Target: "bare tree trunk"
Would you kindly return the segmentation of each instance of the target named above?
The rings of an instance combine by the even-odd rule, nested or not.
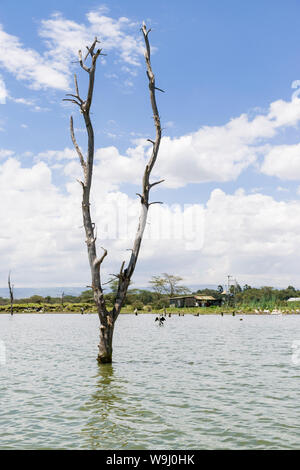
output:
[[[90,116],[90,109],[92,102],[96,65],[96,61],[101,54],[101,49],[95,50],[96,44],[99,42],[96,37],[91,47],[87,47],[88,52],[83,60],[81,51],[79,51],[79,64],[89,75],[89,86],[86,100],[80,98],[76,74],[74,77],[76,94],[67,94],[72,97],[64,99],[79,106],[84,119],[88,138],[88,147],[86,159],[84,158],[75,138],[72,115],[70,119],[70,131],[73,144],[77,152],[83,171],[82,192],[82,210],[88,255],[92,279],[92,288],[100,322],[100,338],[98,358],[99,363],[112,363],[112,344],[114,325],[124,303],[128,287],[135,268],[146,223],[149,206],[155,202],[149,203],[149,194],[151,187],[162,182],[163,180],[152,183],[148,181],[157,157],[161,138],[161,129],[160,120],[156,103],[155,89],[163,91],[155,87],[155,78],[151,68],[150,55],[150,47],[148,37],[149,31],[144,24],[141,29],[145,42],[146,47],[145,56],[151,103],[156,131],[155,141],[149,140],[153,146],[152,155],[145,169],[142,184],[142,194],[138,194],[141,201],[141,210],[137,232],[128,266],[124,269],[125,261],[122,263],[119,274],[115,275],[118,280],[118,287],[112,311],[107,310],[101,283],[100,270],[101,264],[107,255],[107,250],[103,249],[102,257],[97,257],[95,225],[92,221],[90,211],[90,194],[92,179],[94,152],[94,134]],[[90,55],[91,61],[90,68],[84,63]]]
[[[8,280],[8,284],[10,296],[10,312],[12,317],[13,313],[13,303],[14,299],[13,294],[13,285],[11,285],[11,282],[10,273],[9,271]]]

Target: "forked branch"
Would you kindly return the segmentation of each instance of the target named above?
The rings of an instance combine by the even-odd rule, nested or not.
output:
[[[70,118],[70,132],[72,141],[75,149],[78,155],[83,172],[83,181],[80,181],[83,190],[82,199],[82,205],[83,223],[86,235],[86,242],[92,278],[92,287],[94,291],[95,300],[99,308],[99,313],[101,321],[106,318],[106,310],[100,278],[100,267],[104,259],[107,255],[107,250],[103,249],[103,253],[101,257],[97,257],[96,246],[96,237],[95,225],[92,221],[90,211],[90,193],[92,181],[92,177],[94,154],[94,134],[92,124],[90,118],[90,109],[92,102],[96,64],[97,59],[102,51],[99,48],[95,53],[95,46],[99,42],[96,37],[91,46],[87,48],[88,52],[83,60],[82,56],[82,52],[78,51],[80,67],[89,74],[89,79],[87,95],[85,100],[80,96],[76,73],[74,76],[75,94],[67,94],[71,97],[64,100],[70,101],[79,106],[84,119],[88,138],[88,148],[86,158],[84,156],[76,140],[74,129],[72,115]],[[91,65],[88,67],[85,63],[89,55],[91,60]]]
[[[152,146],[152,153],[144,171],[142,182],[142,190],[140,194],[141,210],[138,226],[129,262],[126,268],[123,260],[119,274],[112,275],[118,279],[118,287],[112,311],[107,311],[100,276],[100,268],[108,252],[103,247],[103,253],[101,257],[97,257],[96,248],[96,230],[91,218],[90,209],[90,195],[93,171],[94,151],[94,133],[90,116],[90,112],[93,96],[96,65],[97,60],[101,53],[101,49],[95,49],[98,42],[97,37],[89,48],[87,45],[87,53],[83,59],[82,50],[78,52],[80,66],[89,76],[87,96],[85,100],[80,96],[76,74],[74,77],[75,87],[75,93],[67,95],[66,101],[70,101],[79,107],[84,119],[88,139],[87,152],[85,157],[76,140],[72,116],[70,120],[70,132],[72,141],[79,158],[84,176],[83,181],[80,181],[82,188],[82,209],[83,221],[86,237],[86,242],[92,279],[92,287],[100,321],[100,338],[98,360],[102,363],[112,362],[112,339],[114,328],[114,323],[120,312],[125,299],[129,284],[135,268],[146,224],[149,205],[161,202],[149,202],[149,194],[152,187],[164,181],[162,180],[150,183],[150,176],[157,157],[161,139],[161,127],[155,94],[156,90],[163,91],[156,86],[154,72],[153,74],[150,58],[151,51],[148,36],[150,31],[144,23],[141,29],[144,39],[146,48],[145,55],[149,90],[155,128],[155,139],[151,140]],[[90,57],[90,65],[85,64]]]
[[[118,290],[116,296],[114,310],[114,318],[117,317],[123,304],[129,284],[135,268],[147,220],[148,209],[151,204],[162,203],[160,202],[149,203],[149,197],[150,189],[154,186],[163,182],[165,180],[161,180],[153,183],[149,181],[151,173],[157,158],[161,139],[161,126],[159,114],[157,106],[155,90],[164,91],[156,87],[154,74],[152,68],[150,59],[151,55],[150,45],[148,36],[151,29],[147,30],[146,25],[143,23],[141,30],[143,34],[146,50],[144,55],[145,57],[151,105],[156,133],[155,140],[149,139],[153,146],[151,156],[145,168],[142,183],[142,194],[138,193],[137,194],[140,198],[141,206],[141,210],[138,227],[136,234],[130,259],[127,268],[123,271],[122,276],[118,275],[119,281]]]

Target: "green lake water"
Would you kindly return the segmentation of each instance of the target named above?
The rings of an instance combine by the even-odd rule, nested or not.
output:
[[[295,342],[300,341],[300,316],[243,316],[243,322],[239,317],[210,315],[167,318],[164,326],[159,327],[153,315],[121,315],[116,323],[114,339],[114,361],[112,365],[98,365],[96,360],[99,328],[97,316],[72,314],[38,315],[0,315],[0,425],[0,449],[296,449],[300,447],[300,362],[295,355]]]

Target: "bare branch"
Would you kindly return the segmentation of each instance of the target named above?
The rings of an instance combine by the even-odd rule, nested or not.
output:
[[[99,55],[107,55],[105,54],[101,54],[102,49],[98,49],[97,51],[93,56],[93,65],[96,59],[97,59]]]
[[[104,252],[102,256],[100,257],[102,258],[96,258],[94,261],[94,267],[98,269],[100,268],[100,266],[104,259],[107,255],[107,250],[102,247],[100,248],[102,248]]]
[[[121,266],[119,276],[121,277],[123,272],[124,264],[125,266],[125,261],[123,261]]]
[[[74,74],[74,79],[76,94],[79,98],[80,95],[79,94],[79,89],[77,80],[77,76],[78,75]]]
[[[149,83],[150,98],[156,132],[156,136],[155,141],[148,139],[153,145],[152,153],[144,172],[142,186],[143,184],[143,190],[142,194],[137,193],[141,200],[142,207],[137,231],[132,252],[128,266],[126,270],[126,274],[129,281],[134,271],[138,256],[143,235],[147,219],[147,213],[149,205],[149,192],[152,186],[149,182],[150,175],[157,158],[159,148],[161,139],[161,127],[155,94],[155,77],[151,67],[150,56],[150,46],[148,36],[150,30],[147,31],[146,25],[143,23],[141,30],[143,34],[146,48],[145,54],[145,58],[147,70],[147,75]]]
[[[84,188],[84,183],[81,181],[82,180],[76,179],[78,183],[82,185]],[[81,227],[83,227],[82,225]]]
[[[108,275],[116,277],[118,279],[120,279],[120,275],[119,274],[115,274],[111,273]]]
[[[158,181],[150,184],[150,188],[152,188],[152,187],[161,183],[165,181],[164,179],[159,181]]]
[[[80,49],[78,52],[80,66],[87,72],[90,73],[90,69],[83,63],[82,56],[82,52]]]
[[[73,125],[73,118],[71,115],[70,120],[70,128],[71,138],[74,146],[79,157],[80,162],[84,172],[85,177],[86,175],[86,163],[78,145],[75,137]],[[82,182],[80,183],[84,186]]]
[[[69,93],[67,93],[66,96],[70,96],[81,101],[82,101],[81,98],[80,98],[76,95]]]
[[[94,50],[96,43],[100,43],[101,42],[97,40],[97,37],[95,37],[93,44],[92,43],[91,47],[86,46],[86,47],[88,51],[88,52],[85,57],[84,61],[86,61],[86,60],[89,54],[92,58],[94,54]]]
[[[111,283],[113,280],[114,279],[110,279],[110,280],[103,283],[102,284],[102,285],[106,285]]]
[[[81,106],[81,104],[75,100],[73,99],[65,99],[67,98],[63,99],[62,101],[66,101],[71,102],[79,106],[80,108]]]
[[[79,96],[72,94],[68,93],[70,94],[66,94],[66,96],[71,96],[76,99],[77,99],[82,105],[83,101]]]

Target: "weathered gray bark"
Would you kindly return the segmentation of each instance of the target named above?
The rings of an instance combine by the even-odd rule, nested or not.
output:
[[[10,296],[10,312],[12,316],[13,314],[13,303],[14,299],[13,294],[13,286],[11,285],[11,281],[10,274],[9,272],[8,279],[8,285]]]
[[[152,155],[145,169],[142,184],[142,194],[138,194],[141,201],[141,210],[137,232],[135,238],[131,256],[127,267],[124,269],[125,262],[122,263],[119,274],[115,275],[118,279],[118,287],[112,311],[107,310],[101,283],[100,267],[108,252],[103,248],[103,253],[101,257],[97,257],[95,226],[92,222],[90,210],[90,193],[92,180],[94,153],[94,134],[90,116],[94,85],[96,66],[96,62],[101,53],[101,49],[95,50],[96,44],[99,42],[96,37],[91,47],[87,47],[88,53],[83,61],[81,50],[79,53],[79,64],[89,75],[89,85],[86,101],[80,98],[77,79],[75,74],[75,86],[76,94],[69,94],[72,98],[64,99],[78,105],[84,118],[88,139],[87,155],[85,159],[77,143],[74,133],[73,118],[70,118],[70,130],[72,141],[78,155],[83,171],[83,181],[80,181],[83,190],[82,201],[82,210],[88,255],[92,279],[92,287],[94,294],[94,299],[97,306],[100,323],[100,338],[98,358],[99,363],[112,363],[112,344],[114,325],[124,303],[128,287],[135,268],[146,223],[149,206],[155,202],[149,203],[149,194],[151,187],[164,181],[150,183],[149,178],[157,157],[161,138],[161,125],[155,97],[155,78],[151,68],[150,55],[150,47],[148,37],[149,31],[144,24],[141,29],[146,47],[145,56],[151,103],[156,132],[155,142],[149,139],[153,146]],[[84,62],[90,55],[91,61],[91,66],[87,67]]]

